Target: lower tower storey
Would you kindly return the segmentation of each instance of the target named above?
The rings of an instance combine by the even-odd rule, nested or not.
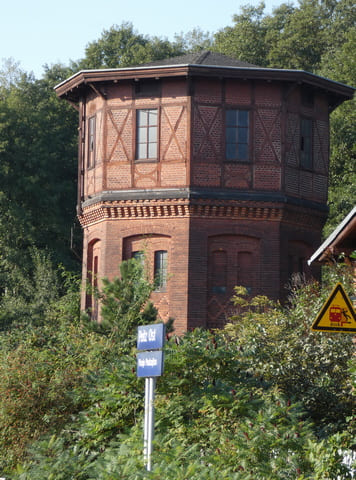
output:
[[[257,201],[253,199],[210,198],[185,191],[170,192],[170,196],[151,191],[147,199],[147,192],[115,199],[113,191],[84,203],[80,218],[84,233],[83,266],[83,282],[100,288],[100,278],[107,277],[111,279],[118,275],[120,262],[133,257],[140,258],[144,255],[148,275],[152,282],[156,278],[156,287],[151,297],[163,322],[174,317],[175,332],[179,334],[196,327],[217,328],[222,327],[233,313],[231,298],[236,285],[245,286],[251,296],[262,294],[274,299],[280,299],[286,296],[286,286],[292,274],[318,275],[317,271],[311,271],[305,262],[320,242],[320,233],[326,214],[318,210],[278,201]],[[100,321],[100,307],[94,298],[83,290],[81,306]]]

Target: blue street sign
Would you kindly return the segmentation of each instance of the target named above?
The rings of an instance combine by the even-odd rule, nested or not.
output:
[[[155,351],[141,352],[137,354],[137,377],[154,377],[161,376],[163,372],[163,353],[160,349],[159,351]]]
[[[159,324],[154,324],[143,326],[138,326],[137,349],[140,350],[152,350],[159,349],[163,348],[164,343],[165,331],[164,324],[163,323]]]

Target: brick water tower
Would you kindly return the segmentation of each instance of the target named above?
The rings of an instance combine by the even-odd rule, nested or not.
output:
[[[75,104],[79,110],[78,216],[84,231],[83,280],[92,283],[104,276],[111,278],[118,274],[118,265],[125,259],[144,255],[151,279],[156,278],[156,289],[151,296],[162,319],[175,318],[176,333],[198,326],[220,327],[226,322],[234,285],[244,285],[252,295],[263,294],[275,299],[285,296],[285,287],[292,273],[301,272],[310,275],[306,261],[320,244],[322,228],[326,219],[329,157],[329,113],[353,94],[353,88],[303,71],[262,68],[211,52],[201,52],[134,67],[81,71],[55,87],[58,96]],[[82,306],[97,316],[97,307],[93,298],[83,293]]]

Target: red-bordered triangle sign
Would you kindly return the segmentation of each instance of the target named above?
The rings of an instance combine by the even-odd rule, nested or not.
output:
[[[311,329],[317,331],[335,332],[356,333],[356,314],[351,302],[344,289],[341,283],[338,283],[335,287],[314,321]]]

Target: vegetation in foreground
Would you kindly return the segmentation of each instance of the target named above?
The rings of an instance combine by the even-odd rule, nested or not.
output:
[[[51,297],[39,317],[37,305],[28,305],[28,317],[12,323],[0,333],[2,355],[0,363],[0,471],[10,479],[43,479],[64,480],[164,478],[179,479],[324,479],[351,478],[351,468],[342,463],[343,452],[352,448],[354,423],[351,413],[355,381],[355,366],[351,364],[352,344],[350,335],[312,333],[309,326],[330,291],[330,284],[322,287],[316,283],[293,288],[288,309],[261,297],[246,301],[245,290],[237,286],[235,296],[236,314],[222,331],[195,330],[180,338],[171,335],[165,346],[165,374],[158,380],[156,400],[156,432],[152,473],[145,472],[142,459],[143,381],[137,378],[135,370],[135,327],[127,307],[134,297],[142,315],[140,323],[152,322],[152,308],[148,300],[150,288],[143,275],[140,264],[131,259],[122,269],[130,289],[120,290],[120,280],[105,283],[102,300],[111,307],[105,313],[105,328],[98,329],[88,321],[79,318],[76,287],[72,289],[73,279],[65,277],[64,294],[53,297],[53,289],[44,289]],[[122,316],[114,315],[114,303]],[[49,271],[48,259],[42,259]],[[342,274],[344,284],[348,277]]]

